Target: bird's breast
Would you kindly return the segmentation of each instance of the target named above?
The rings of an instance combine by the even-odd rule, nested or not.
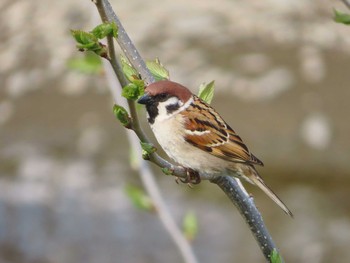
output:
[[[192,145],[185,141],[185,130],[184,125],[185,121],[184,117],[180,114],[177,115],[165,120],[164,119],[160,121],[156,118],[154,122],[151,126],[152,129],[158,142],[168,156],[181,165],[198,171],[213,172],[219,172],[223,170],[227,166],[227,162],[214,156],[209,153],[198,148]]]

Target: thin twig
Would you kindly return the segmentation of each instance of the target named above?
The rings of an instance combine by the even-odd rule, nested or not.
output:
[[[270,261],[270,256],[272,251],[277,249],[263,221],[259,211],[256,207],[252,198],[247,193],[238,180],[228,176],[216,176],[208,174],[200,173],[201,179],[209,179],[213,183],[217,184],[226,194],[238,209],[249,226],[252,233],[259,245],[267,261]],[[111,22],[113,21],[117,24],[119,29],[118,34],[118,42],[126,56],[127,56],[130,62],[139,72],[143,78],[149,84],[154,82],[154,79],[149,76],[149,72],[142,58],[131,41],[109,3],[108,0],[95,0],[96,5],[102,1],[103,5],[106,9],[106,14],[107,20]],[[153,153],[150,160],[158,165],[158,166],[173,169],[173,174],[177,176],[185,176],[185,170],[181,167],[172,165],[168,162],[157,155]],[[139,131],[135,130],[136,134],[140,137]]]

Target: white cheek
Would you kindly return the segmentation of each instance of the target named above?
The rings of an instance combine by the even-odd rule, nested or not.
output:
[[[160,102],[158,105],[158,114],[157,118],[159,118],[159,120],[162,119],[167,118],[168,114],[166,108],[166,106],[169,104],[165,102]]]
[[[164,102],[160,102],[158,105],[158,116],[156,117],[156,121],[160,122],[168,119],[187,108],[193,101],[193,99],[192,98],[188,100],[185,104],[181,101],[174,97],[170,98]],[[173,112],[169,113],[168,112],[166,107],[170,105],[175,105],[173,104],[178,104],[180,105],[179,109]]]
[[[177,98],[175,97],[173,97],[163,102],[159,102],[158,107],[158,113],[157,120],[160,121],[167,119],[173,115],[173,113],[168,113],[167,110],[167,106],[172,105],[180,104],[180,108],[181,107],[183,103]]]

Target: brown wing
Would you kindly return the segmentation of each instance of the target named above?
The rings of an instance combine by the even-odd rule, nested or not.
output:
[[[263,163],[249,151],[247,147],[239,136],[235,133],[233,129],[229,127],[214,109],[210,106],[202,101],[199,101],[202,103],[192,103],[187,110],[191,112],[191,116],[188,116],[184,111],[186,133],[185,136],[185,140],[189,143],[199,148],[208,152],[213,155],[226,160],[234,162],[243,162],[252,164],[263,165]],[[195,100],[200,100],[199,98],[195,97]]]

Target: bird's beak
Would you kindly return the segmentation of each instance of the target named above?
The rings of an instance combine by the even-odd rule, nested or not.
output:
[[[137,102],[140,104],[146,104],[153,98],[147,93],[144,94],[144,95],[139,98]]]

